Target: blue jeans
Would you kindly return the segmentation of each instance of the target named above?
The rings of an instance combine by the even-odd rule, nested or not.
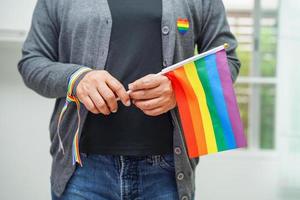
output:
[[[159,155],[137,156],[109,155],[83,154],[82,152],[81,156],[83,164],[83,168],[77,165],[76,169],[68,183],[63,195],[59,198],[52,193],[52,200],[179,200],[177,189],[175,175],[174,162],[173,153]]]

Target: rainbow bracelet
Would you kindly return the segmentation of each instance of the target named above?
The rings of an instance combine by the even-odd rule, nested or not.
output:
[[[60,125],[63,117],[68,107],[69,103],[73,103],[72,102],[76,103],[77,114],[78,118],[77,128],[73,139],[72,147],[72,151],[73,165],[77,164],[76,163],[76,162],[80,164],[82,167],[82,163],[80,158],[79,149],[79,137],[78,137],[81,120],[80,122],[80,103],[78,99],[75,95],[71,94],[73,93],[74,85],[79,76],[84,73],[93,70],[91,69],[86,67],[82,67],[71,75],[69,78],[68,85],[68,89],[66,98],[65,103],[59,116],[57,128],[57,132],[59,141],[59,152],[60,150],[62,151],[64,155],[65,153],[62,140],[60,134]]]

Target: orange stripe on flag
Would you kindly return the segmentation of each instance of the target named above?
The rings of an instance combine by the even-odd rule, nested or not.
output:
[[[181,101],[188,102],[189,110],[186,112],[189,112],[191,116],[191,119],[183,119],[181,120],[186,121],[186,124],[190,124],[192,123],[194,131],[193,132],[196,139],[196,141],[198,148],[199,155],[196,156],[197,157],[200,155],[204,155],[207,154],[207,146],[205,138],[204,130],[202,122],[202,118],[199,106],[196,95],[186,75],[185,71],[183,67],[174,70],[175,77],[176,76],[181,83],[183,90],[186,99],[185,99]]]

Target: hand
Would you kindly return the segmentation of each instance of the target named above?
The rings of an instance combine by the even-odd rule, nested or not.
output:
[[[105,70],[93,70],[84,75],[84,76],[77,86],[76,91],[76,95],[79,100],[83,103],[88,110],[95,114],[101,113],[105,115],[109,115],[112,111],[113,113],[117,112],[118,106],[116,98],[116,94],[125,106],[130,106],[130,98],[128,94],[122,84]]]
[[[176,100],[174,92],[172,86],[171,82],[166,76],[160,75],[151,74],[137,80],[129,85],[129,90],[132,90],[129,94],[132,101],[135,105],[143,111],[146,115],[153,116],[157,116],[166,112],[172,109],[176,106]]]

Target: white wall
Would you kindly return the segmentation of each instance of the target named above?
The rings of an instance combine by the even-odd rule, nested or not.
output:
[[[299,17],[300,9],[300,0],[285,0],[281,2],[280,23],[278,61],[278,82],[279,82],[277,94],[277,133],[278,137],[277,144],[279,151],[281,152],[280,157],[280,188],[279,192],[282,200],[296,200],[300,199],[300,120],[300,83],[299,85],[300,75],[299,53],[300,45],[300,21]]]
[[[197,167],[196,194],[196,200],[200,199],[205,200],[255,200],[277,200],[277,196],[276,189],[277,189],[279,164],[277,155],[271,152],[267,152],[263,153],[259,152],[226,152],[218,155],[203,157],[200,161]]]
[[[17,30],[28,30],[29,26],[30,26],[31,18],[34,6],[36,2],[36,0],[0,0],[0,29]]]
[[[49,142],[48,124],[52,108],[54,101],[41,97],[25,87],[17,71],[17,62],[20,56],[21,43],[0,42],[0,66],[1,70],[0,75],[0,154],[1,161],[0,174],[0,200],[36,200],[34,199],[44,200],[50,199],[49,186],[50,165]]]

